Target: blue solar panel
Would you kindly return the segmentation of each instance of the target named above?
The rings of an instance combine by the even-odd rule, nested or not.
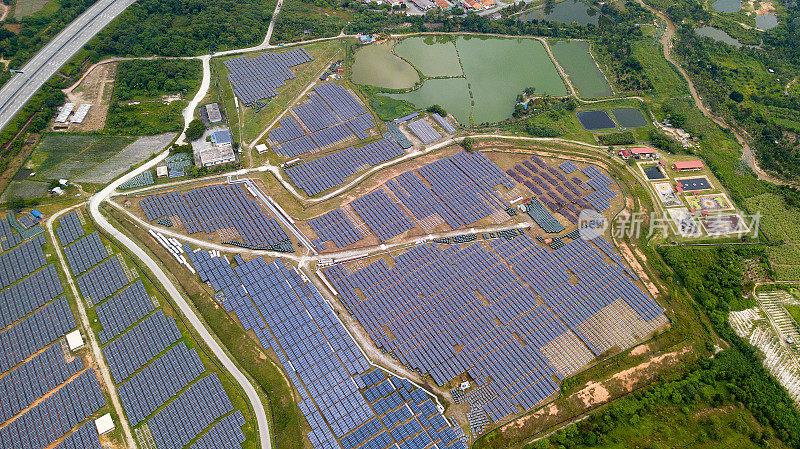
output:
[[[102,449],[96,425],[93,421],[89,421],[67,437],[60,443],[56,447],[56,449]]]
[[[108,257],[109,253],[103,244],[97,231],[89,235],[78,240],[64,248],[65,255],[73,275],[79,275]]]
[[[58,218],[59,227],[55,230],[62,247],[68,245],[84,235],[84,231],[76,211],[72,211]]]
[[[54,264],[48,266],[4,290],[0,291],[0,329],[4,328],[15,321],[23,317],[64,292]]]
[[[69,331],[76,327],[74,317],[66,298],[63,296],[39,309],[18,323],[0,332],[0,348],[4,348],[0,353],[0,373],[5,371],[26,359]]]
[[[182,337],[172,317],[166,317],[160,309],[130,330],[126,332],[103,348],[103,352],[115,382],[119,383],[150,361],[150,360]]]
[[[158,449],[181,449],[218,418],[232,411],[233,407],[215,372],[196,382],[152,417],[148,422]]]
[[[141,280],[137,280],[120,291],[95,309],[102,328],[98,333],[100,342],[104,343],[121,334],[124,330],[150,313],[155,307],[148,294]]]

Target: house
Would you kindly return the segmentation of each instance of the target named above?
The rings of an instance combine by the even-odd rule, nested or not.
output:
[[[631,155],[637,159],[654,159],[658,158],[658,156],[653,148],[649,147],[635,147],[629,149]]]
[[[676,161],[673,165],[673,169],[678,172],[699,170],[703,169],[704,166],[701,160],[689,160],[687,161]]]
[[[446,0],[434,0],[434,1],[439,8],[443,10],[447,10],[451,8],[452,8],[452,4]]]
[[[207,113],[208,119],[211,124],[218,123],[222,121],[222,116],[220,108],[217,103],[211,103],[204,106],[206,113]]]
[[[156,167],[156,174],[158,178],[163,178],[168,176],[168,169],[166,165],[161,165]]]
[[[621,158],[626,160],[630,158],[631,157],[631,153],[627,149],[623,149],[619,151],[619,155]]]

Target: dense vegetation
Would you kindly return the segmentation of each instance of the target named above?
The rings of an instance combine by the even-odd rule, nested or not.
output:
[[[142,60],[123,61],[119,63],[115,84],[114,96],[116,101],[121,101],[142,98],[154,98],[164,95],[177,94],[190,95],[197,89],[201,70],[199,61],[191,60],[167,60],[162,59],[150,61]]]
[[[136,56],[154,55],[179,56],[204,54],[213,51],[252,46],[261,43],[265,36],[275,4],[274,0],[179,0],[166,2],[162,0],[140,0],[132,5],[93,40],[88,47],[103,55]]]
[[[714,112],[747,131],[750,136],[761,166],[788,178],[796,178],[800,172],[800,142],[796,136],[800,131],[800,97],[787,91],[785,85],[797,76],[800,69],[800,36],[800,7],[795,5],[788,8],[787,15],[778,27],[763,34],[763,48],[735,47],[698,37],[694,32],[695,23],[706,18],[707,13],[699,14],[684,7],[673,7],[668,10],[674,20],[688,20],[679,30],[675,49],[703,95],[704,99]]]

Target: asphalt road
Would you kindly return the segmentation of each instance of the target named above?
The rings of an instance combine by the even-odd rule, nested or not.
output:
[[[0,90],[0,130],[4,128],[40,88],[49,79],[102,29],[136,0],[98,0],[95,4],[74,20],[42,49],[22,68],[22,73],[15,74]]]
[[[142,261],[164,287],[182,313],[188,320],[194,330],[208,346],[227,371],[231,374],[245,393],[256,416],[261,449],[271,449],[269,422],[261,399],[251,383],[210,333],[194,310],[153,258],[126,235],[114,228],[99,210],[99,205],[122,183],[162,162],[169,152],[165,151],[141,166],[114,181],[90,199],[89,210],[97,225],[111,235]]]

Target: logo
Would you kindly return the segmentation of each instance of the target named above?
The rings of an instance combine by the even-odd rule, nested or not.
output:
[[[591,209],[584,209],[580,212],[579,217],[578,228],[580,236],[585,240],[591,240],[604,234],[608,228],[608,223],[604,216],[596,211]]]

